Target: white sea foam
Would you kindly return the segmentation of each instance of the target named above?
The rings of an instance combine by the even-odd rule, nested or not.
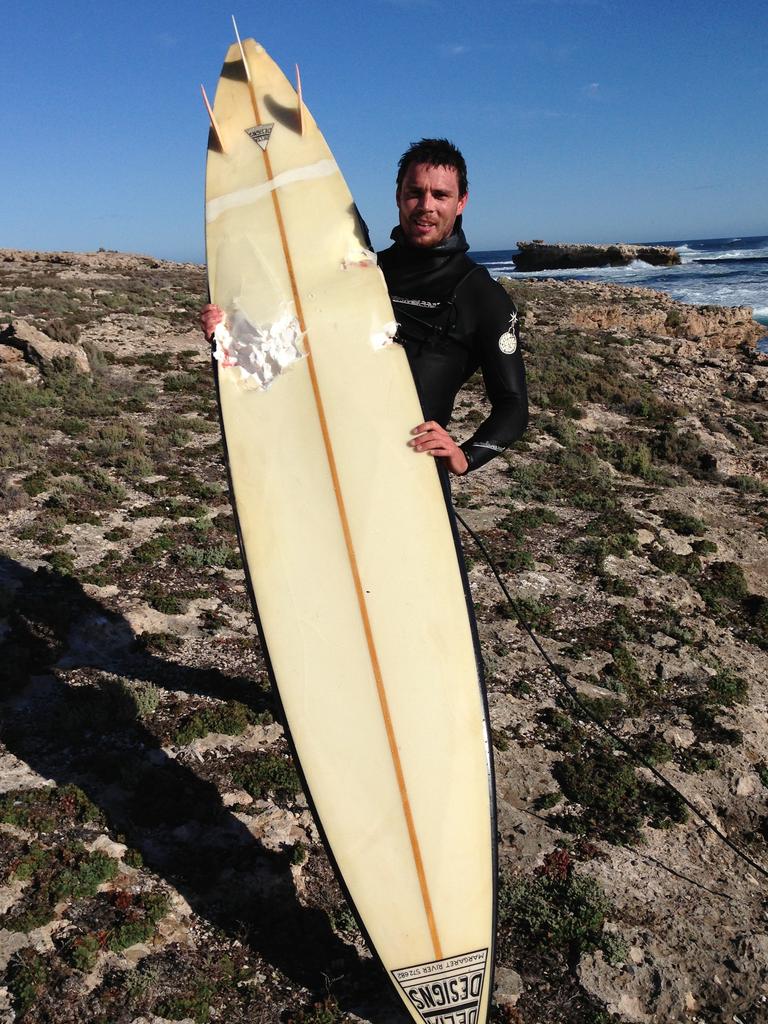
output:
[[[768,256],[768,249],[735,249],[723,252],[705,251],[701,251],[696,254],[696,259],[708,259],[720,261],[747,260]]]
[[[765,306],[765,287],[760,285],[736,287],[725,277],[719,285],[711,281],[693,281],[679,285],[667,286],[662,289],[675,299],[682,302],[699,305],[740,306],[747,306],[755,310]]]
[[[679,301],[688,303],[751,307],[756,317],[768,320],[768,237],[736,237],[722,240],[712,239],[682,241],[674,246],[681,256],[682,264],[668,267],[655,267],[637,260],[628,266],[520,273],[515,268],[509,253],[486,253],[483,262],[494,277],[507,276],[513,279],[527,278],[596,281],[642,286],[667,293]]]

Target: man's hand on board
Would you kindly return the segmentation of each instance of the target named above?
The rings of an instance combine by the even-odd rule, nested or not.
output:
[[[453,475],[464,475],[468,469],[468,461],[463,451],[442,426],[434,421],[427,421],[414,428],[412,432],[414,436],[408,444],[418,452],[423,452],[434,457],[439,457],[444,459],[447,468]]]
[[[216,326],[224,320],[224,312],[217,306],[213,304],[206,304],[202,309],[200,313],[200,325],[208,342],[212,341],[213,336]]]

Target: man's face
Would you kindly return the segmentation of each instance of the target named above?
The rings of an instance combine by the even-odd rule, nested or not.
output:
[[[410,245],[426,248],[434,247],[450,236],[457,216],[462,213],[468,198],[467,194],[459,196],[458,174],[456,168],[418,163],[408,167],[399,190],[396,195],[401,229]]]

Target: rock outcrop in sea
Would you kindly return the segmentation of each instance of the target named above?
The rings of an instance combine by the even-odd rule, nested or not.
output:
[[[634,245],[619,243],[601,245],[578,243],[547,243],[541,240],[516,242],[519,253],[512,257],[517,271],[525,273],[540,271],[628,265],[636,259],[655,266],[667,266],[679,264],[681,260],[677,250],[672,247],[653,245]]]
[[[0,328],[11,322],[0,357],[0,1023],[29,1024],[198,1020],[395,1024],[400,1018],[332,874],[290,759],[249,610],[226,487],[207,347],[195,323],[206,290],[203,268],[117,254],[0,253]],[[768,357],[753,345],[758,331],[747,312],[685,307],[644,288],[533,280],[506,282],[519,305],[532,400],[531,428],[523,441],[481,470],[453,482],[454,504],[492,552],[517,605],[510,609],[469,538],[464,541],[488,684],[499,805],[500,901],[497,1001],[501,1019],[518,1024],[653,1024],[766,1020],[768,973],[765,879],[690,811],[679,794],[759,865],[768,866]],[[452,430],[463,439],[484,415],[482,382],[472,381],[459,397]],[[523,617],[578,695],[578,702],[557,682],[517,620]],[[667,788],[603,731],[602,722],[676,786]],[[62,347],[47,361],[37,331]]]

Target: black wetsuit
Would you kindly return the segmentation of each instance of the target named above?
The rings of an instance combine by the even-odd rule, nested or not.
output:
[[[399,326],[397,339],[404,344],[426,418],[447,426],[459,388],[480,367],[492,411],[471,437],[461,444],[471,470],[484,464],[523,434],[528,418],[526,382],[519,342],[516,310],[508,294],[486,271],[466,255],[468,247],[458,218],[453,235],[438,247],[423,249],[406,244],[399,226],[391,233],[395,244],[378,254],[378,261],[384,275]]]

